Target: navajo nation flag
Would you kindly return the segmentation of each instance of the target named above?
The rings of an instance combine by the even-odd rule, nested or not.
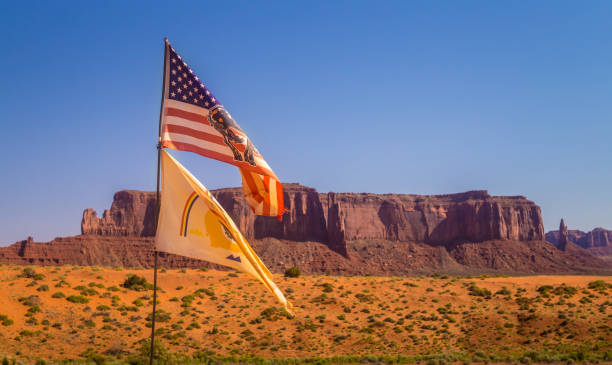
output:
[[[240,171],[246,199],[255,214],[267,216],[276,216],[280,219],[285,211],[282,186],[279,180],[245,133],[219,101],[181,58],[168,42],[166,45],[164,105],[161,135],[161,147],[192,152],[237,166]]]
[[[271,274],[240,232],[230,217],[220,205],[211,193],[187,170],[166,151],[162,149],[161,156],[161,201],[159,217],[156,235],[156,249],[162,251],[204,260],[233,268],[251,275],[265,285],[268,290],[284,305],[287,311],[291,313],[290,304],[275,284]]]

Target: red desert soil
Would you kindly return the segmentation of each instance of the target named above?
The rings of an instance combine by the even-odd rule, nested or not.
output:
[[[288,318],[261,284],[241,273],[192,269],[159,271],[159,337],[171,353],[192,354],[196,350],[222,355],[274,357],[326,357],[336,355],[412,355],[453,353],[510,355],[527,351],[564,352],[586,346],[594,352],[612,349],[612,281],[610,277],[582,276],[465,277],[361,277],[305,276],[290,279],[275,274],[275,281],[295,306],[295,317]],[[37,359],[81,359],[87,349],[116,359],[137,351],[141,341],[150,335],[147,318],[151,311],[152,290],[136,291],[120,287],[129,274],[136,274],[152,281],[152,270],[90,267],[32,267],[0,265],[0,354],[32,363]]]

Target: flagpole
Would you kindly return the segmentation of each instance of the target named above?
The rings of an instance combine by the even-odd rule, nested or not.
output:
[[[161,200],[160,202],[160,180],[161,158],[162,145],[161,142],[161,133],[166,85],[166,73],[168,53],[168,40],[166,36],[164,39],[164,62],[163,75],[162,92],[160,110],[158,132],[157,155],[157,168],[156,191],[155,231],[157,231],[157,226],[159,217]],[[157,278],[158,256],[158,252],[154,244],[154,268],[153,291],[153,298],[152,319],[151,334],[150,351],[149,364],[153,365],[154,351],[155,324],[156,316],[157,288]]]

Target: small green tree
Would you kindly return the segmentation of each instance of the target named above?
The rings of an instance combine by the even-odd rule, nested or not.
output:
[[[155,364],[166,364],[170,361],[170,356],[167,349],[161,341],[155,340],[153,348],[153,358]],[[150,339],[148,339],[143,341],[139,350],[140,359],[145,361],[148,365],[148,360],[151,353],[151,343]]]
[[[138,291],[142,291],[149,290],[153,289],[153,285],[147,282],[146,278],[133,274],[128,274],[126,280],[120,285],[127,289]]]
[[[297,267],[293,266],[293,267],[286,269],[284,274],[286,278],[287,277],[296,278],[300,276],[301,274],[301,270]]]

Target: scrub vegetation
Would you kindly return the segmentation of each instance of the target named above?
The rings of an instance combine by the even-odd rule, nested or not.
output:
[[[185,269],[159,270],[155,355],[159,363],[234,363],[238,362],[275,363],[400,363],[421,362],[429,364],[484,362],[526,363],[541,362],[595,362],[612,361],[612,280],[608,277],[560,276],[507,277],[501,276],[457,277],[438,275],[423,277],[352,277],[275,275],[274,280],[294,306],[295,315],[289,315],[262,285],[245,274],[225,271]],[[0,300],[0,360],[28,364],[74,360],[86,363],[145,363],[148,355],[152,302],[152,270],[90,267],[22,267],[0,265],[0,289],[4,294]]]

